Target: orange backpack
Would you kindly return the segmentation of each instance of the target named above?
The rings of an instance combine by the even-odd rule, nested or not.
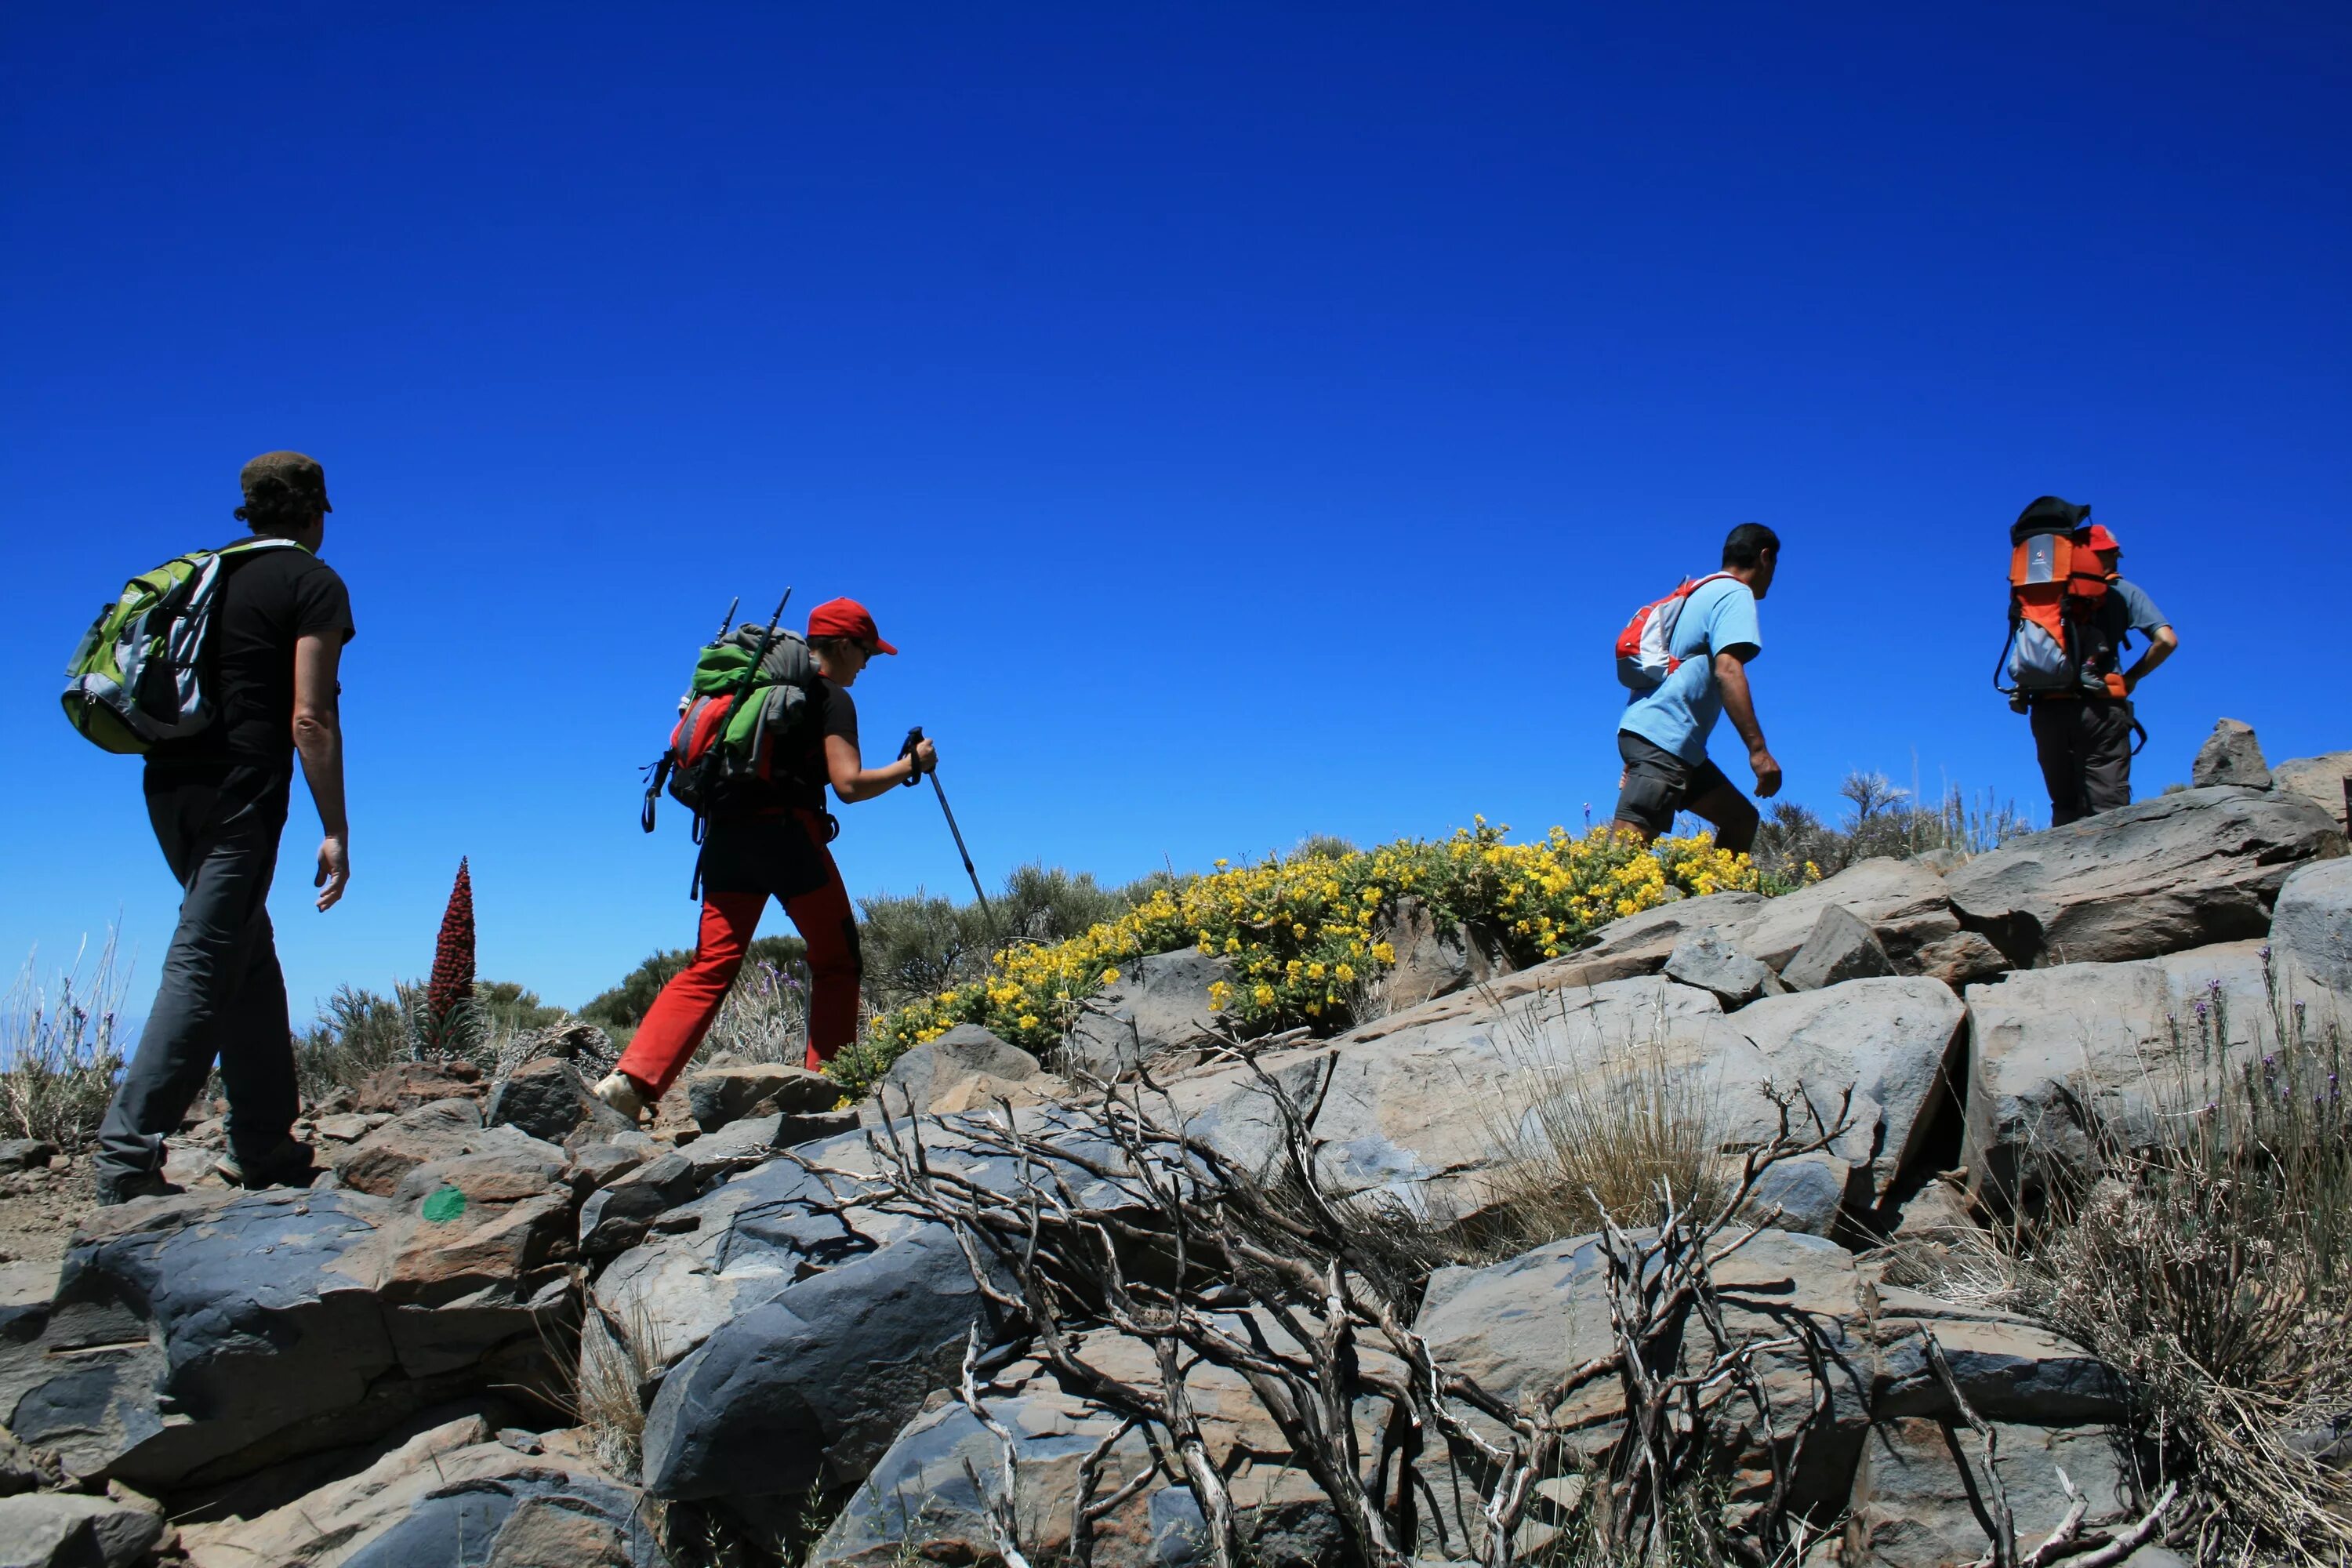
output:
[[[2113,641],[2096,622],[2110,588],[2105,566],[2083,537],[2092,508],[2042,496],[2027,507],[2012,528],[2010,574],[2010,634],[1994,685],[2021,708],[2036,695],[2126,695],[2115,661]]]

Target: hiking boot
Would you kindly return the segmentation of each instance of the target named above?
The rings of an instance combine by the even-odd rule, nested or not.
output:
[[[642,1123],[646,1119],[649,1109],[645,1088],[625,1074],[615,1070],[595,1085],[593,1093],[607,1106],[630,1119],[633,1123]]]
[[[213,1171],[231,1184],[255,1190],[274,1186],[308,1187],[317,1173],[311,1147],[289,1137],[283,1140],[267,1154],[251,1162],[242,1162],[231,1152],[225,1152],[213,1161]]]
[[[97,1203],[102,1206],[111,1206],[140,1198],[180,1194],[184,1189],[165,1180],[158,1171],[132,1171],[112,1174],[101,1174],[97,1181]]]

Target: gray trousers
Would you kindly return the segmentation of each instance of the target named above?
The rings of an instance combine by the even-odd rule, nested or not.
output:
[[[2126,805],[2131,802],[2130,767],[2133,714],[2128,700],[2090,697],[2068,700],[2041,699],[2032,704],[2031,721],[2038,756],[2052,805],[2052,826],[2063,826],[2086,816]]]
[[[151,825],[184,895],[157,992],[137,1049],[100,1127],[97,1173],[101,1181],[163,1168],[164,1135],[174,1131],[205,1086],[216,1058],[230,1106],[228,1127],[231,1150],[248,1165],[274,1152],[288,1136],[299,1108],[287,995],[266,905],[289,802],[290,772],[231,766],[200,774],[149,771],[145,790]]]

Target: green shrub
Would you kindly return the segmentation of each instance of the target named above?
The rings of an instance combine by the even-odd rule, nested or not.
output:
[[[1850,805],[1840,825],[1832,827],[1809,808],[1790,800],[1774,801],[1767,811],[1752,853],[1767,890],[1787,890],[1832,875],[1861,860],[1882,856],[1902,857],[1929,853],[1981,854],[2033,827],[2012,803],[1996,803],[1989,794],[1972,799],[1954,784],[1936,806],[1906,805],[1912,795],[1879,773],[1850,772],[1839,792]]]
[[[660,951],[641,963],[617,984],[597,994],[581,1008],[578,1016],[619,1037],[634,1030],[663,987],[694,960],[693,948]],[[748,948],[746,966],[767,963],[806,983],[805,945],[798,937],[775,935],[756,938]]]
[[[1484,820],[1443,841],[1403,840],[1367,852],[1312,840],[1286,856],[1191,879],[1167,879],[1121,915],[1057,942],[1013,945],[995,953],[981,973],[950,982],[882,1014],[828,1068],[853,1093],[866,1090],[902,1052],[968,1021],[1033,1051],[1048,1051],[1072,1023],[1087,995],[1119,979],[1119,964],[1190,946],[1230,960],[1238,984],[1213,985],[1211,1003],[1248,1031],[1305,1025],[1325,1034],[1347,1026],[1363,984],[1395,961],[1376,928],[1399,898],[1415,896],[1444,920],[1469,924],[1528,962],[1565,952],[1597,926],[1681,895],[1757,887],[1757,871],[1746,858],[1717,850],[1707,838],[1664,838],[1650,848],[1606,826],[1577,838],[1558,828],[1538,842],[1513,845]]]

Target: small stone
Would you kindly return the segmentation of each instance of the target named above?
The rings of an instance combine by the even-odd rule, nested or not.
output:
[[[1763,995],[1782,994],[1787,989],[1764,963],[1736,951],[1724,941],[1718,931],[1711,929],[1690,933],[1677,944],[1665,963],[1664,973],[1672,980],[1715,993],[1727,1010],[1737,1008]]]
[[[1869,925],[1842,906],[1831,905],[1822,910],[1809,938],[1783,971],[1782,977],[1793,990],[1814,990],[1853,979],[1894,975],[1895,967]]]
[[[47,1168],[58,1152],[54,1145],[39,1140],[21,1139],[0,1142],[0,1173]]]
[[[1990,941],[1978,931],[1963,931],[1923,945],[1912,960],[1922,976],[1940,980],[1957,992],[1969,984],[1994,978],[2011,967],[2006,956]]]
[[[478,1068],[469,1061],[459,1058],[441,1061],[396,1063],[367,1077],[352,1095],[351,1110],[361,1112],[380,1112],[399,1115],[428,1103],[455,1098],[481,1099],[487,1092]]]

